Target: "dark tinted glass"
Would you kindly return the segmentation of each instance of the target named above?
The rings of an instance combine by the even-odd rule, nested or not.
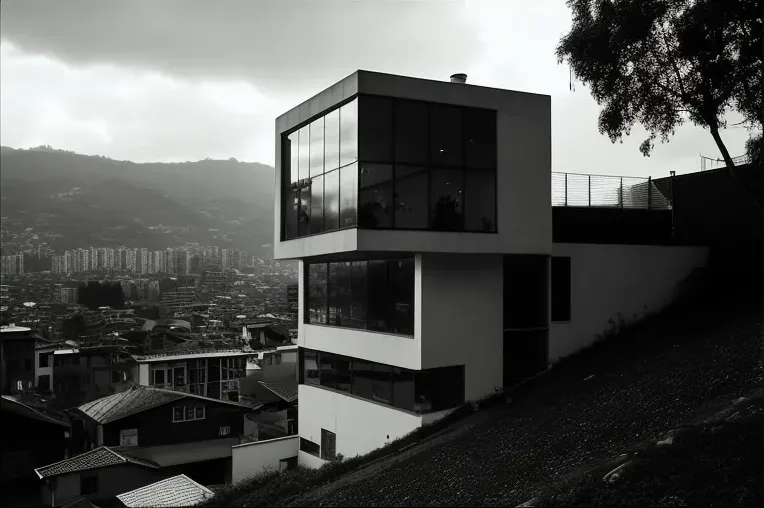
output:
[[[340,135],[340,121],[339,123],[340,113],[338,109],[328,113],[325,117],[325,132],[324,136],[325,142],[324,148],[325,152],[325,170],[330,171],[339,167],[340,147],[339,141]]]
[[[311,234],[323,232],[324,228],[323,220],[324,216],[323,204],[324,180],[323,176],[316,176],[312,178],[310,185],[311,198],[310,203],[311,208],[310,215],[310,224],[309,231]]]
[[[357,98],[340,109],[340,165],[343,166],[349,164],[358,160],[358,123]]]
[[[289,182],[295,183],[299,180],[299,174],[298,170],[299,156],[298,150],[299,146],[298,137],[298,130],[289,135],[283,149],[286,156],[286,160],[290,169],[290,175]]]
[[[465,174],[465,206],[464,217],[466,230],[474,232],[496,232],[495,222],[496,214],[496,189],[495,185],[496,175],[495,171],[475,170],[467,170]]]
[[[371,400],[372,398],[372,387],[374,376],[373,363],[357,359],[353,359],[352,364],[352,371],[353,375],[352,382],[352,393],[357,396]]]
[[[392,226],[393,200],[393,175],[392,166],[388,165],[368,164],[362,164],[360,172],[358,223],[361,228],[387,228]]]
[[[395,162],[418,164],[425,164],[428,160],[428,107],[426,103],[421,102],[398,100],[395,104]]]
[[[309,322],[315,324],[327,324],[327,295],[328,271],[326,263],[310,264],[309,267],[308,294]]]
[[[413,410],[415,393],[414,384],[414,376],[411,370],[393,367],[393,405],[398,408],[408,410]]]
[[[348,357],[338,356],[336,358],[336,389],[345,392],[350,392],[352,380],[351,371],[351,361]]]
[[[309,234],[310,230],[311,195],[311,190],[309,180],[300,188],[298,217],[299,221],[298,226],[299,236]]]
[[[378,364],[374,364],[374,379],[372,393],[372,397],[374,401],[390,404],[392,403],[392,367],[387,365]]]
[[[336,263],[330,263],[330,270],[334,267],[335,275],[334,280],[337,286],[337,301],[336,305],[338,309],[338,313],[337,326],[348,326],[351,322],[351,277],[350,262],[340,262]]]
[[[388,162],[392,160],[393,144],[392,134],[393,114],[392,99],[383,97],[376,97],[364,96],[359,99],[358,108],[358,116],[359,126],[358,131],[359,153],[359,161],[373,161]]]
[[[319,457],[320,448],[319,444],[313,442],[301,437],[300,440],[300,451]]]
[[[396,166],[395,171],[395,212],[394,219],[396,228],[411,229],[426,229],[428,225],[428,173],[425,167]]]
[[[462,185],[463,171],[450,169],[433,169],[430,173],[430,206],[431,230],[458,231],[463,229]]]
[[[328,319],[327,321],[329,325],[340,326],[341,322],[341,304],[339,296],[339,283],[338,279],[339,273],[339,268],[337,263],[328,263]]]
[[[358,181],[358,163],[353,163],[340,169],[340,196],[341,200],[340,221],[341,227],[349,227],[357,225]]]
[[[298,195],[298,191],[296,185],[292,185],[290,184],[285,193],[284,200],[285,237],[288,239],[297,237],[298,233],[298,206],[299,202]]]
[[[373,260],[368,262],[367,297],[368,304],[367,311],[367,326],[369,330],[381,331],[385,332],[389,330],[391,322],[391,297],[390,284],[388,277],[387,262],[383,260]]]
[[[304,384],[319,385],[319,378],[318,355],[316,351],[305,350],[304,355]]]
[[[340,174],[339,169],[324,175],[324,230],[329,231],[334,230],[339,228],[339,220],[340,184],[339,178]]]
[[[571,257],[551,257],[551,320],[560,322],[570,321],[571,317]]]
[[[329,353],[323,352],[319,355],[320,380],[320,384],[329,388],[336,388],[337,384],[337,373],[336,364],[337,356]]]
[[[310,137],[309,126],[306,126],[299,130],[299,160],[298,165],[299,163],[298,171],[300,179],[304,179],[309,177],[310,159],[309,160],[310,146]]]
[[[468,108],[464,110],[465,146],[465,164],[467,168],[492,169],[496,166],[497,133],[496,126],[496,112],[492,111]]]
[[[414,309],[414,260],[410,259],[395,261],[390,263],[392,281],[393,283],[393,301],[394,305],[393,324],[392,332],[401,334],[414,335],[413,327],[414,321],[413,317]]]
[[[434,104],[430,104],[430,163],[435,165],[454,166],[462,166],[463,160],[462,123],[461,109],[456,107]]]
[[[353,328],[362,329],[366,328],[366,308],[367,286],[366,282],[367,278],[367,270],[368,262],[364,261],[351,262],[351,296],[350,317],[346,325]]]
[[[324,118],[322,117],[310,123],[310,175],[311,177],[323,174],[324,170]]]

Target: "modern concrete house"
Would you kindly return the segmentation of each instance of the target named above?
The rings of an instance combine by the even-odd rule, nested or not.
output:
[[[551,173],[551,100],[549,96],[469,85],[462,74],[442,82],[359,70],[276,119],[275,260],[299,260],[299,464],[317,467],[338,454],[349,457],[368,452],[446,414],[467,401],[480,399],[547,368],[550,364],[594,342],[614,324],[632,321],[669,303],[680,280],[706,261],[707,248],[672,246],[670,205],[650,180]]]

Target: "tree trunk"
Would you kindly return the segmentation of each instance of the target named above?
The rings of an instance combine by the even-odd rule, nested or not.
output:
[[[710,123],[709,126],[712,136],[720,151],[731,176],[744,190],[753,200],[760,210],[764,211],[764,207],[761,198],[756,194],[754,190],[747,187],[743,181],[720,135],[718,128],[714,123]]]

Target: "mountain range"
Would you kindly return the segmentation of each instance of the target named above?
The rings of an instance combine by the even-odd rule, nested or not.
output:
[[[0,148],[0,199],[5,242],[23,233],[32,233],[58,251],[80,247],[125,245],[158,249],[190,242],[238,248],[257,255],[271,256],[273,236],[273,194],[274,168],[265,164],[240,162],[235,159],[174,163],[139,163],[115,160],[101,156],[88,156],[44,146],[30,149]]]

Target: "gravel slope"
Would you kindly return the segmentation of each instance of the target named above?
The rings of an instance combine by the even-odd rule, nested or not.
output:
[[[656,440],[660,435],[734,395],[747,392],[762,384],[761,306],[757,304],[723,310],[719,305],[691,306],[652,320],[566,362],[517,392],[509,405],[467,419],[461,426],[467,430],[448,434],[364,470],[354,472],[301,498],[291,500],[291,505],[364,506],[518,505],[536,496],[543,488],[596,466],[647,440]]]

